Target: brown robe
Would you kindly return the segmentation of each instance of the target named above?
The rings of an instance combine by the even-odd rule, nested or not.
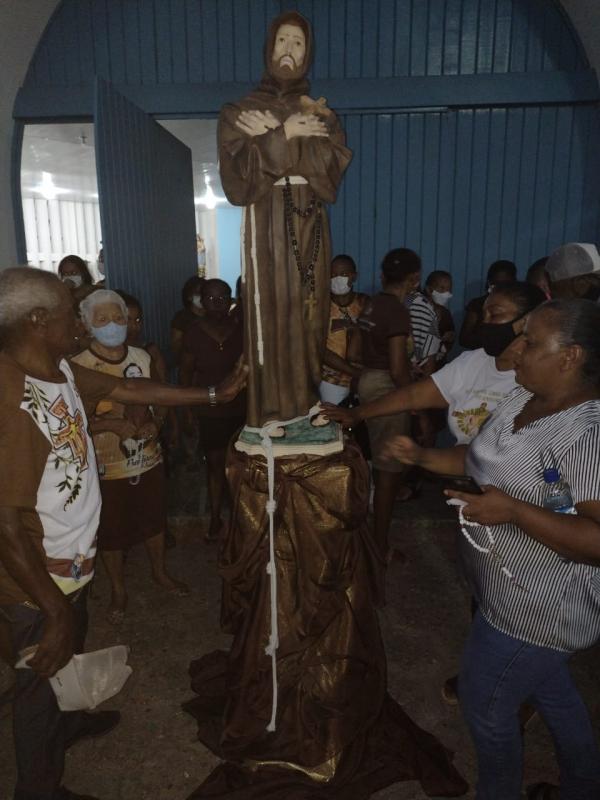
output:
[[[220,174],[226,196],[233,205],[246,206],[242,225],[243,293],[245,328],[245,359],[249,367],[248,390],[248,425],[259,426],[270,420],[286,420],[305,415],[318,399],[322,360],[327,333],[329,306],[329,264],[331,256],[329,227],[326,210],[322,207],[322,232],[316,267],[314,296],[303,282],[296,264],[286,224],[283,188],[273,184],[284,176],[303,176],[309,184],[292,185],[293,204],[305,210],[314,194],[323,203],[334,202],[343,174],[351,159],[351,151],[346,147],[344,134],[334,113],[327,109],[320,112],[329,130],[329,137],[297,137],[287,141],[283,125],[253,138],[235,126],[241,110],[268,110],[282,123],[292,114],[306,109],[308,85],[303,79],[283,82],[270,73],[270,55],[276,29],[286,21],[304,25],[307,41],[305,65],[309,64],[311,48],[310,29],[299,15],[290,14],[275,21],[267,42],[266,73],[258,89],[237,103],[225,105],[221,110],[218,129]],[[312,259],[316,216],[316,208],[309,217],[292,216],[302,264],[306,265]],[[264,364],[259,364],[258,346],[261,330],[264,343]],[[260,326],[257,317],[256,292],[260,297]],[[252,257],[253,244],[256,248],[255,263]]]

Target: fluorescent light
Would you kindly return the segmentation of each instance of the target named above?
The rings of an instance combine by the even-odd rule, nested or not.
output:
[[[227,202],[225,198],[219,197],[215,194],[210,184],[210,179],[208,175],[204,175],[204,180],[206,188],[203,195],[194,199],[195,205],[201,205],[210,210],[214,210],[218,203],[225,203]]]
[[[43,198],[49,201],[55,199],[60,194],[68,193],[70,190],[58,188],[54,183],[52,174],[44,171],[42,174],[42,182],[33,188],[35,191],[41,194]]]

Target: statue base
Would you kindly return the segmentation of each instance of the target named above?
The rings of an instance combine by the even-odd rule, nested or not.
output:
[[[304,418],[287,424],[283,422],[279,430],[284,434],[279,436],[272,434],[271,439],[273,444],[272,453],[275,458],[304,455],[325,456],[341,453],[344,449],[344,441],[342,428],[338,423],[330,422],[322,426],[313,426],[308,418]],[[236,450],[250,456],[267,456],[261,433],[257,429],[244,426],[234,446]]]

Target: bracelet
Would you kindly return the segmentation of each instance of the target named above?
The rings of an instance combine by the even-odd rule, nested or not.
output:
[[[214,386],[209,386],[208,389],[209,405],[214,406],[218,405],[217,404],[217,400],[216,387]]]

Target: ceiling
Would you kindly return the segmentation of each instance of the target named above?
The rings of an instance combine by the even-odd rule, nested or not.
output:
[[[98,200],[94,142],[94,123],[26,124],[24,134],[21,173],[23,198],[42,197],[40,186],[44,180],[43,173],[49,173],[58,199],[94,202]],[[216,136],[217,121],[202,119],[181,120],[164,120],[159,123],[191,149],[193,166],[195,195],[197,200],[205,192],[205,175],[219,198],[224,197],[218,172]]]

